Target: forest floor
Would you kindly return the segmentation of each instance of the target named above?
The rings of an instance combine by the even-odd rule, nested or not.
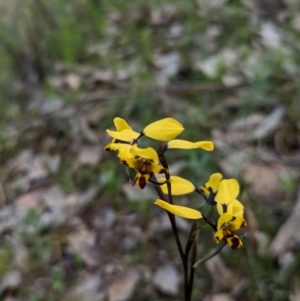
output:
[[[213,1],[199,0],[187,2],[178,0],[148,1],[88,0],[84,1],[24,0],[21,8],[16,1],[0,1],[0,204],[0,300],[11,301],[68,301],[182,300],[182,267],[166,213],[152,204],[157,197],[150,184],[143,190],[131,186],[128,172],[113,153],[105,152],[104,147],[110,140],[105,130],[112,129],[114,117],[123,117],[134,129],[141,130],[148,124],[164,117],[172,117],[184,124],[185,130],[180,138],[193,141],[212,140],[216,149],[211,153],[202,150],[174,151],[169,156],[173,172],[190,180],[198,186],[203,185],[213,172],[221,172],[225,177],[238,179],[241,188],[239,199],[244,205],[248,224],[243,248],[236,250],[225,247],[221,253],[196,269],[193,300],[218,301],[293,301],[300,300],[300,236],[298,230],[300,226],[300,84],[299,80],[300,48],[300,6],[297,1]],[[205,233],[198,246],[199,258],[209,254],[215,247],[212,233]],[[199,197],[192,194],[177,199],[178,203],[198,207]],[[191,222],[178,218],[181,240],[186,239]]]

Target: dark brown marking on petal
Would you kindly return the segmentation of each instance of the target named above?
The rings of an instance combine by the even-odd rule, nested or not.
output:
[[[224,237],[227,238],[235,236],[234,235],[234,233],[229,229],[228,228],[224,228],[223,231]]]
[[[145,185],[146,187],[147,182],[146,178],[143,176],[142,175],[139,179],[139,187],[142,189],[144,189]]]
[[[146,173],[146,169],[144,164],[142,164],[142,165],[138,167],[139,172],[143,174],[144,174]]]
[[[215,205],[216,205],[216,203],[214,199],[216,194],[211,192],[207,197],[207,203],[212,206]]]
[[[140,174],[144,175],[149,173],[147,170],[147,165],[146,167],[145,163],[143,163],[139,166],[138,170]]]
[[[223,203],[222,205],[221,203],[223,213],[227,213],[227,205]]]
[[[127,162],[123,159],[122,160],[121,158],[120,163],[124,165],[129,166]]]
[[[113,143],[126,144],[130,144],[130,142],[116,139]]]
[[[247,224],[245,220],[243,220],[241,226],[242,227],[248,226],[247,225]]]
[[[138,169],[140,173],[141,172],[142,174],[146,174],[150,172],[148,170],[149,164],[148,166],[147,162],[145,162],[141,161],[141,164]]]
[[[232,237],[230,239],[231,245],[229,246],[233,249],[235,249],[239,248],[240,244],[240,239],[236,236]]]

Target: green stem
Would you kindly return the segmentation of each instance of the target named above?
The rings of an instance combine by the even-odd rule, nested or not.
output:
[[[214,251],[205,257],[196,262],[193,266],[193,268],[195,268],[199,265],[210,259],[219,253],[224,247],[227,243],[224,241],[222,245],[221,245]]]

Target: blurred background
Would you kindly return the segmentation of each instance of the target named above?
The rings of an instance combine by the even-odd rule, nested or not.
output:
[[[143,191],[132,187],[126,169],[119,164],[115,154],[105,152],[103,148],[110,140],[104,129],[113,128],[113,117],[124,117],[137,132],[151,122],[169,116],[178,119],[186,129],[180,138],[192,140],[214,140],[216,149],[212,154],[199,150],[169,152],[167,156],[174,173],[188,179],[198,186],[203,185],[212,172],[222,172],[227,178],[236,177],[241,185],[240,199],[246,207],[248,225],[244,248],[233,251],[226,246],[221,253],[196,270],[193,300],[218,301],[272,301],[300,300],[300,188],[299,183],[300,151],[300,2],[296,0],[196,0],[192,1],[172,0],[101,0],[0,0],[0,289],[0,300],[54,301],[58,300],[111,301],[141,300],[145,301],[182,300],[182,273],[180,261],[166,213],[153,205],[156,195],[149,185]],[[215,247],[211,233],[204,233],[198,247],[200,259]],[[175,199],[177,203],[197,208],[203,200],[194,194]],[[178,219],[183,242],[188,234],[190,221]]]

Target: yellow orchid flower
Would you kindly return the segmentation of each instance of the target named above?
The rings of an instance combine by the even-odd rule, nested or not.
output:
[[[239,186],[238,182],[234,179],[227,179],[221,181],[218,188],[218,191],[215,197],[215,201],[220,203],[227,204],[232,201],[235,200],[239,193]]]
[[[194,191],[195,191],[195,186],[189,181],[183,178],[176,176],[170,176],[171,190],[171,194],[174,195],[182,195],[190,193]],[[168,194],[168,190],[167,185],[166,183],[160,186],[164,194]],[[158,182],[161,183],[167,182],[166,181],[166,179],[167,178],[158,178]]]
[[[145,187],[150,178],[152,174],[157,173],[165,173],[166,169],[159,165],[159,159],[157,153],[153,148],[149,147],[145,149],[140,148],[135,145],[130,148],[130,153],[131,157],[125,158],[121,158],[120,162],[125,165],[138,171],[134,180],[132,184],[138,186],[142,189]]]
[[[229,213],[223,213],[219,218],[217,224],[217,230],[214,236],[215,243],[219,243],[221,240],[225,240],[232,249],[236,249],[241,247],[243,244],[241,240],[238,236],[233,233],[238,230],[242,227],[246,226],[246,222],[242,216],[237,217]]]
[[[156,140],[163,141],[168,141],[173,139],[179,135],[184,129],[182,125],[176,120],[172,118],[165,118],[160,120],[159,120],[150,124],[143,129],[142,133],[148,137]]]
[[[177,139],[176,139],[169,141],[167,144],[167,148],[170,149],[192,149],[201,148],[207,151],[212,151],[214,148],[214,143],[211,141],[204,141],[192,142],[185,140]]]
[[[200,191],[207,197],[212,193],[215,194],[217,191],[219,187],[219,185],[222,179],[223,175],[219,173],[215,173],[211,175],[208,181],[207,183],[206,181],[204,188],[203,186],[199,187]]]
[[[238,230],[242,227],[246,226],[246,222],[243,217],[240,216],[238,217],[235,216],[230,213],[223,213],[219,218],[217,224],[217,228],[220,229],[224,228],[228,229],[232,231],[236,231]]]
[[[175,215],[189,219],[198,219],[202,218],[202,213],[194,209],[188,207],[176,205],[171,204],[160,199],[155,199],[157,200],[153,203],[164,209]]]
[[[117,146],[113,146],[112,144],[124,143],[128,143],[129,144],[140,135],[138,133],[133,131],[132,129],[125,120],[119,117],[115,117],[113,121],[116,129],[116,131],[106,130],[109,135],[113,138],[111,142],[106,145],[104,149],[108,151],[115,150],[113,151],[119,150]]]
[[[222,175],[219,173],[215,173],[210,176],[209,180],[204,187],[198,187],[202,193],[207,199],[208,203],[212,205],[216,204],[217,210],[220,216],[225,213],[230,213],[236,216],[243,216],[244,212],[244,207],[236,198],[239,193],[239,186],[238,182],[234,179],[222,179]]]

